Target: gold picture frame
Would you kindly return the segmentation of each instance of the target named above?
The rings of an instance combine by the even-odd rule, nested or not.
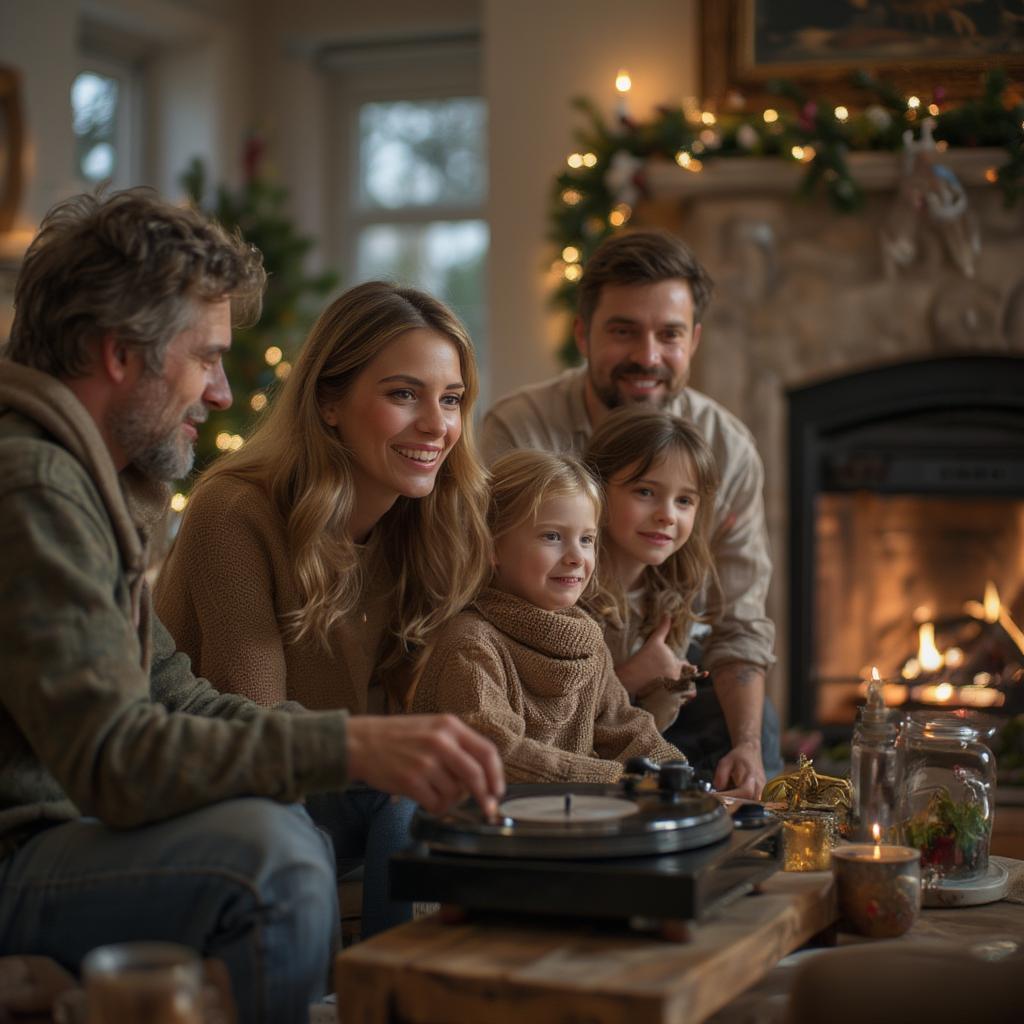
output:
[[[772,98],[767,85],[773,78],[792,81],[813,96],[854,103],[865,96],[850,80],[857,69],[873,73],[900,91],[928,96],[940,85],[947,99],[959,101],[979,95],[987,72],[996,66],[1005,68],[1011,81],[1024,77],[1024,1],[966,0],[939,5],[927,0],[884,3],[848,1],[823,3],[819,0],[700,0],[699,10],[702,57],[702,96],[706,102],[720,105],[732,93],[739,93],[749,104],[768,103]],[[1021,12],[1008,10],[1016,4]]]
[[[20,203],[22,186],[23,131],[20,96],[20,80],[17,72],[10,68],[0,67],[0,232],[9,231],[13,226]]]

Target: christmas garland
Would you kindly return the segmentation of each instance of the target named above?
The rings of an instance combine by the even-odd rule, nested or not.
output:
[[[591,101],[580,97],[573,103],[587,118],[587,126],[575,135],[581,149],[569,155],[566,168],[556,178],[552,194],[549,237],[559,252],[552,269],[561,276],[552,303],[573,313],[583,264],[603,239],[628,224],[635,202],[646,194],[644,166],[650,159],[674,160],[684,172],[699,173],[709,160],[773,155],[806,165],[798,193],[807,196],[823,191],[839,211],[853,211],[863,202],[863,193],[850,171],[847,155],[855,151],[898,151],[903,145],[903,133],[930,117],[938,147],[1004,147],[1008,161],[990,172],[990,181],[1002,189],[1008,207],[1024,193],[1024,100],[1016,87],[1009,86],[1004,70],[990,71],[981,96],[958,105],[946,104],[944,90],[936,89],[930,101],[905,96],[861,71],[853,79],[868,101],[859,113],[811,98],[790,82],[771,83],[770,90],[786,102],[783,110],[771,108],[755,113],[744,111],[742,98],[734,97],[733,109],[718,114],[660,106],[650,121],[638,121],[621,112],[610,125]],[[566,363],[578,358],[571,334],[561,351]]]

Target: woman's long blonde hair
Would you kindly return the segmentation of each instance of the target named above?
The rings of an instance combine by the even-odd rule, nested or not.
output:
[[[584,454],[585,464],[606,490],[612,482],[628,484],[642,478],[653,464],[673,455],[690,459],[700,498],[691,537],[661,565],[644,567],[640,583],[644,596],[640,636],[647,637],[668,614],[672,623],[666,641],[676,649],[685,643],[692,623],[704,619],[694,613],[694,603],[715,571],[710,548],[710,526],[719,476],[713,454],[694,424],[667,412],[630,406],[613,411],[593,433]],[[599,561],[598,588],[589,605],[591,612],[623,629],[631,616],[628,595],[609,567],[607,529],[600,540],[606,555]]]
[[[487,512],[487,522],[493,542],[522,524],[536,520],[544,501],[583,494],[593,503],[596,522],[600,520],[603,508],[603,498],[601,487],[581,461],[569,455],[529,449],[522,449],[509,452],[497,459],[491,467],[490,496]],[[595,586],[596,570],[581,595],[581,601],[589,596]]]
[[[324,423],[322,408],[345,395],[361,372],[391,342],[411,329],[426,328],[442,335],[457,348],[465,391],[462,407],[462,434],[441,466],[432,493],[416,500],[401,496],[377,524],[378,542],[396,582],[389,644],[378,667],[394,668],[426,643],[431,633],[472,599],[490,572],[490,541],[484,518],[487,498],[486,475],[478,459],[472,435],[471,411],[479,389],[473,345],[462,323],[443,303],[417,290],[370,281],[347,291],[324,310],[310,333],[284,385],[263,422],[240,450],[220,460],[203,476],[199,486],[220,475],[231,474],[264,487],[285,522],[301,606],[281,627],[291,642],[313,635],[327,648],[332,627],[356,607],[362,587],[357,552],[348,528],[354,505],[351,453],[333,428]]]

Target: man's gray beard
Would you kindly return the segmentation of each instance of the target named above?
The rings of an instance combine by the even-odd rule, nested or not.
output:
[[[112,436],[128,457],[128,463],[149,478],[164,481],[173,481],[185,478],[191,471],[195,458],[194,445],[182,444],[180,435],[181,419],[162,434],[157,434],[166,402],[167,389],[160,378],[148,378],[140,388],[136,401],[132,406],[118,413],[111,423]],[[186,410],[184,417],[200,423],[207,417],[205,406],[198,404]]]

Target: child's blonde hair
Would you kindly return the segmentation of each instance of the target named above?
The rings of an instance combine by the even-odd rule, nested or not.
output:
[[[704,618],[693,613],[694,604],[709,578],[716,574],[710,549],[710,524],[719,477],[713,453],[692,423],[665,411],[629,406],[613,411],[593,433],[583,458],[589,471],[607,488],[613,479],[625,472],[629,475],[615,483],[630,483],[643,477],[653,465],[675,454],[688,458],[693,468],[699,499],[693,530],[688,540],[661,565],[645,567],[640,582],[645,596],[640,636],[649,636],[667,614],[671,621],[667,644],[679,648],[686,640],[691,624]],[[595,596],[589,600],[591,611],[622,629],[629,618],[628,594],[608,570],[599,573]]]
[[[543,503],[551,499],[582,494],[593,503],[596,523],[602,518],[604,502],[601,487],[581,461],[572,456],[529,449],[516,449],[498,458],[491,467],[490,496],[487,513],[487,523],[494,542],[524,523],[535,521]],[[596,571],[581,596],[587,598],[595,585]]]

